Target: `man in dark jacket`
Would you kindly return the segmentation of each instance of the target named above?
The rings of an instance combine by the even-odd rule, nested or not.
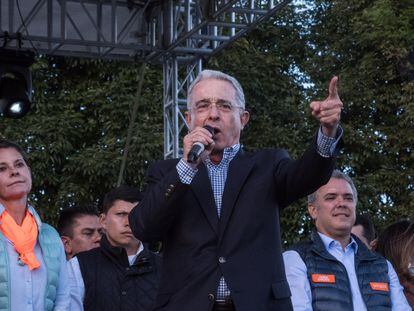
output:
[[[71,288],[71,310],[87,310],[112,311],[121,310],[148,311],[152,309],[158,286],[158,275],[160,260],[159,256],[150,251],[137,239],[133,235],[129,226],[128,216],[133,207],[141,200],[141,194],[137,189],[126,186],[122,186],[111,191],[105,196],[101,221],[105,234],[101,240],[99,248],[80,253],[68,262]]]
[[[327,184],[321,187],[314,193],[308,196],[308,210],[310,215],[315,222],[316,230],[312,232],[311,239],[296,245],[290,250],[283,254],[287,279],[291,289],[294,310],[311,311],[323,310],[348,311],[379,311],[392,310],[407,311],[411,310],[405,298],[396,273],[390,263],[384,258],[368,249],[366,245],[350,232],[355,222],[355,212],[357,200],[357,191],[350,177],[336,169]]]
[[[252,153],[244,151],[240,143],[240,133],[249,121],[249,113],[245,108],[244,94],[240,83],[233,77],[218,71],[204,70],[191,85],[188,92],[188,108],[186,118],[190,131],[183,139],[183,158],[157,162],[148,171],[148,188],[138,208],[134,208],[130,215],[130,222],[133,232],[145,242],[163,241],[163,263],[159,291],[154,310],[165,311],[211,311],[226,310],[249,311],[292,311],[289,286],[285,276],[280,244],[279,215],[280,210],[299,198],[312,192],[328,181],[334,165],[337,142],[340,135],[339,120],[342,105],[337,92],[337,77],[331,80],[328,99],[311,103],[312,113],[320,122],[320,127],[311,145],[300,159],[293,161],[285,150],[279,149],[258,150]]]

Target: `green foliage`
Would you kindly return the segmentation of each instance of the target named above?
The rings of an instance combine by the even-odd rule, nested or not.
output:
[[[294,158],[301,154],[317,127],[310,115],[308,105],[314,99],[326,98],[328,81],[335,74],[340,75],[340,94],[344,104],[342,125],[345,131],[345,147],[339,160],[338,167],[347,172],[354,178],[359,194],[358,212],[370,214],[379,229],[399,218],[412,216],[413,206],[413,181],[414,171],[412,149],[414,136],[413,111],[414,100],[413,63],[408,61],[408,55],[414,48],[414,4],[409,1],[307,1],[305,5],[286,8],[282,14],[235,44],[212,61],[210,65],[233,74],[240,79],[245,89],[248,107],[252,114],[251,123],[246,130],[242,141],[251,149],[273,146],[280,146],[287,149]],[[282,235],[286,246],[309,235],[312,225],[306,210],[306,201],[302,200],[282,212]]]
[[[356,182],[360,200],[358,207],[360,212],[369,213],[379,229],[399,218],[412,216],[413,205],[413,193],[414,159],[412,155],[412,148],[414,141],[413,105],[414,101],[413,60],[409,61],[409,53],[414,50],[414,5],[413,1],[370,0],[372,1],[314,1],[315,9],[309,13],[312,21],[305,36],[308,46],[309,63],[304,64],[303,71],[310,76],[318,87],[333,74],[340,74],[340,93],[344,103],[343,126],[345,130],[345,143],[344,153],[340,160],[340,167],[349,172]]]
[[[18,120],[3,119],[1,125],[2,137],[16,141],[27,149],[34,180],[31,200],[47,221],[54,222],[60,209],[77,204],[99,206],[103,195],[116,184],[118,176],[132,106],[135,100],[138,80],[138,64],[59,58],[41,58],[32,68],[35,92],[33,101],[36,105],[25,118]],[[159,71],[149,68],[146,74],[141,97],[139,101],[139,115],[135,123],[133,139],[131,145],[124,182],[132,185],[141,186],[149,160],[162,157],[162,77]]]
[[[414,170],[412,150],[414,143],[414,76],[413,59],[408,56],[414,49],[414,3],[409,0],[368,0],[332,1],[315,0],[298,2],[287,7],[274,18],[208,61],[206,68],[218,69],[232,74],[239,79],[245,90],[247,107],[251,114],[250,122],[243,132],[242,143],[250,150],[277,146],[288,150],[293,157],[298,157],[310,142],[317,129],[317,123],[310,115],[310,100],[326,98],[328,82],[333,75],[340,75],[340,96],[344,103],[342,122],[345,144],[338,166],[353,177],[359,191],[358,211],[370,213],[378,229],[400,217],[411,216],[414,207],[413,182]],[[0,130],[3,137],[19,142],[29,153],[34,182],[32,201],[50,222],[55,220],[59,209],[76,204],[100,204],[102,195],[115,185],[117,180],[131,111],[137,89],[139,64],[64,58],[40,58],[33,68],[36,107],[23,120],[2,120]],[[146,74],[125,175],[125,183],[141,186],[148,163],[163,156],[162,69],[149,67]],[[307,236],[312,226],[304,199],[282,212],[282,233],[285,246]]]

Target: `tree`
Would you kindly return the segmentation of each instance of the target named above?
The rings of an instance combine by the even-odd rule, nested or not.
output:
[[[308,81],[300,70],[306,51],[306,43],[301,36],[302,16],[296,15],[296,6],[290,6],[283,10],[280,15],[271,20],[244,38],[238,40],[230,49],[225,51],[210,61],[208,66],[234,75],[242,84],[246,97],[246,106],[251,114],[250,122],[243,133],[241,141],[248,150],[279,147],[288,150],[293,159],[299,157],[310,143],[317,130],[317,123],[311,115],[309,105],[310,101],[306,98],[305,85]],[[305,200],[301,200],[291,206],[282,213],[281,223],[283,240],[286,245],[304,238],[308,233],[311,224],[307,216]]]
[[[1,132],[3,137],[16,141],[26,149],[28,154],[34,182],[31,200],[47,221],[55,222],[60,209],[74,205],[99,206],[103,195],[114,186],[117,180],[132,105],[136,93],[138,64],[62,58],[47,58],[41,57],[32,69],[35,90],[34,99],[35,107],[25,118],[18,120],[2,119]],[[135,124],[132,144],[129,155],[125,179],[125,183],[141,186],[148,163],[152,158],[162,158],[162,78],[159,70],[150,69],[146,72],[138,118]]]
[[[359,211],[369,213],[380,228],[399,218],[411,216],[414,207],[413,198],[414,159],[412,153],[412,148],[414,141],[414,99],[413,63],[412,54],[414,47],[414,3],[409,1],[371,0],[369,1],[314,1],[314,6],[309,14],[309,25],[304,33],[304,37],[307,42],[307,61],[302,69],[314,82],[318,90],[321,84],[334,72],[340,75],[341,95],[345,105],[342,123],[346,132],[346,142],[343,155],[340,159],[340,167],[354,177],[359,194]]]
[[[248,36],[234,44],[233,48],[220,55],[213,63],[219,68],[234,74],[240,79],[245,88],[247,102],[254,117],[243,138],[246,145],[255,148],[267,146],[283,146],[295,157],[301,153],[315,129],[315,123],[309,115],[308,105],[314,98],[325,98],[327,93],[327,83],[333,75],[340,74],[340,94],[344,104],[342,125],[345,131],[345,146],[338,160],[338,167],[352,176],[359,191],[358,211],[370,214],[378,228],[400,218],[412,216],[413,206],[413,161],[412,150],[414,135],[413,117],[414,71],[414,4],[409,1],[398,1],[372,0],[368,1],[308,1],[291,6],[284,10],[280,16],[270,21]],[[312,226],[306,210],[306,204],[303,200],[282,212],[282,234],[285,244],[290,244],[309,235]]]
[[[247,105],[252,117],[242,136],[242,142],[249,149],[279,146],[288,150],[293,157],[299,156],[310,141],[317,128],[317,123],[310,115],[309,104],[313,99],[326,97],[328,80],[335,74],[340,75],[340,95],[344,103],[343,121],[345,145],[338,166],[354,178],[359,194],[359,210],[370,214],[377,226],[381,227],[398,218],[412,215],[414,169],[412,151],[414,136],[414,67],[414,4],[408,0],[357,0],[343,1],[313,0],[294,3],[284,9],[274,18],[247,36],[236,41],[230,48],[207,61],[205,67],[229,72],[239,79],[245,90]],[[138,64],[77,59],[41,57],[33,68],[36,107],[23,120],[2,120],[0,130],[3,137],[17,141],[29,152],[34,181],[32,201],[48,220],[54,222],[60,208],[81,204],[99,205],[102,195],[116,184],[131,109],[137,86]],[[148,163],[162,158],[163,123],[162,114],[162,72],[160,67],[150,67],[146,72],[142,95],[124,182],[141,187]],[[308,236],[312,226],[306,210],[306,201],[302,200],[282,212],[282,234],[286,245]]]

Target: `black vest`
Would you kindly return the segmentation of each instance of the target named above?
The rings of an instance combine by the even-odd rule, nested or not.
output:
[[[114,311],[118,310],[127,311],[150,311],[155,300],[158,286],[159,275],[160,257],[145,248],[138,256],[131,267],[125,249],[111,246],[105,236],[101,239],[101,246],[86,252],[79,253],[77,256],[85,286],[84,309],[86,311],[98,310],[101,311]]]
[[[292,250],[297,251],[306,265],[308,276],[312,294],[312,306],[314,311],[326,311],[330,310],[339,311],[348,311],[353,310],[352,293],[346,269],[340,262],[327,251],[320,237],[315,230],[313,230],[310,241],[300,243],[294,246]],[[366,305],[368,311],[380,311],[391,310],[390,287],[390,282],[388,274],[388,266],[386,260],[379,255],[369,250],[358,238],[352,235],[358,245],[358,250],[355,256],[355,268],[362,297]],[[384,285],[388,287],[388,291],[384,290]]]

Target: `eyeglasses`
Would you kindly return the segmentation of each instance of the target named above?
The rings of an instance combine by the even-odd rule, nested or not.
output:
[[[200,114],[206,113],[210,111],[212,108],[214,104],[220,112],[227,113],[228,113],[232,111],[237,108],[242,109],[242,107],[233,105],[231,102],[225,100],[217,99],[212,98],[212,99],[208,98],[207,99],[203,99],[195,103],[194,108],[195,111]]]

